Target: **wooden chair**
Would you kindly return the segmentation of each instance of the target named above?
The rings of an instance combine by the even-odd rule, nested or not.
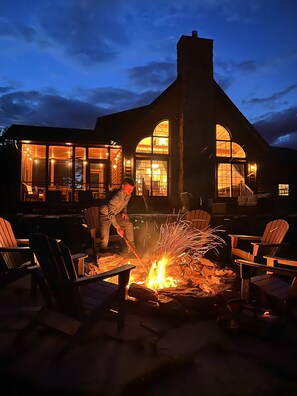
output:
[[[84,225],[87,229],[92,239],[92,254],[95,259],[97,256],[97,252],[100,249],[96,246],[100,244],[100,233],[99,210],[99,206],[91,206],[83,210]],[[110,243],[122,243],[122,238],[117,234],[113,235],[110,235],[109,239]]]
[[[233,261],[235,257],[238,257],[250,261],[255,261],[255,257],[258,257],[258,262],[262,259],[264,255],[269,255],[273,256],[277,254],[281,247],[287,245],[283,241],[289,228],[288,222],[282,219],[279,219],[268,222],[266,226],[262,236],[241,235],[229,234],[231,240],[231,260]],[[244,250],[240,245],[240,241],[248,242],[248,251]]]
[[[125,322],[125,306],[127,286],[129,281],[130,272],[135,266],[128,264],[97,275],[91,276],[78,277],[77,272],[68,247],[54,239],[42,234],[33,234],[30,238],[30,246],[40,265],[42,275],[39,279],[39,285],[44,299],[44,303],[36,317],[23,330],[18,338],[18,342],[29,331],[40,325],[55,329],[72,337],[63,350],[65,352],[77,344],[104,315],[111,310],[117,310],[117,330],[123,330]],[[118,277],[117,283],[110,283],[106,278]]]
[[[3,218],[0,218],[0,287],[21,278],[30,275],[31,279],[32,293],[34,294],[36,290],[35,271],[38,267],[34,261],[34,257],[30,249],[28,239],[16,239],[10,222]]]
[[[27,201],[36,201],[43,200],[43,194],[37,187],[33,192],[32,186],[25,183],[22,183],[23,190],[24,194],[24,200]]]
[[[260,300],[261,296],[268,300],[271,304],[282,312],[288,309],[292,313],[295,309],[295,319],[297,319],[297,261],[285,258],[273,256],[264,256],[266,264],[257,263],[241,259],[236,259],[235,263],[239,265],[240,269],[241,287],[241,298],[246,301],[250,300],[255,298],[255,292],[256,292]],[[262,273],[255,276],[255,271]]]
[[[202,230],[208,227],[210,223],[211,219],[211,214],[204,210],[190,210],[192,211],[188,211],[185,215],[185,220],[192,222],[195,227],[200,230]]]

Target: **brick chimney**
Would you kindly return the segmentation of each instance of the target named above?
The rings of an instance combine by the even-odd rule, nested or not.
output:
[[[180,124],[180,140],[182,144],[183,183],[182,190],[190,192],[201,202],[200,196],[205,203],[209,197],[214,197],[215,173],[215,133],[214,110],[214,96],[213,91],[214,87],[213,74],[213,40],[198,37],[198,33],[195,29],[190,37],[182,35],[177,45],[177,74],[180,87],[180,110],[182,117]]]

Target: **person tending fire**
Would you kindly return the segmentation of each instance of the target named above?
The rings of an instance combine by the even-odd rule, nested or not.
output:
[[[129,177],[125,177],[122,182],[121,187],[112,191],[107,203],[100,206],[99,212],[100,230],[101,235],[100,246],[100,251],[104,252],[108,251],[108,245],[111,225],[115,227],[117,233],[126,241],[128,246],[132,249],[135,249],[133,225],[127,213],[127,206],[135,186],[135,181]]]

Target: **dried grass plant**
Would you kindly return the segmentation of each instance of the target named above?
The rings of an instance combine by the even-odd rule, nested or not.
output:
[[[199,260],[202,257],[209,251],[212,250],[217,254],[219,253],[218,249],[224,245],[226,245],[226,243],[222,237],[217,234],[225,231],[217,227],[214,228],[208,227],[203,230],[200,230],[193,226],[192,222],[185,220],[181,217],[178,217],[177,221],[163,223],[160,227],[160,234],[155,248],[152,254],[158,259],[165,256],[169,260],[169,264],[172,264],[179,257],[188,257],[187,262],[192,263]]]

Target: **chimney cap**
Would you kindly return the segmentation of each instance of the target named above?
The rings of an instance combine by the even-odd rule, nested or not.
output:
[[[193,37],[197,38],[198,36],[198,31],[197,30],[193,30],[192,33],[192,37]]]

